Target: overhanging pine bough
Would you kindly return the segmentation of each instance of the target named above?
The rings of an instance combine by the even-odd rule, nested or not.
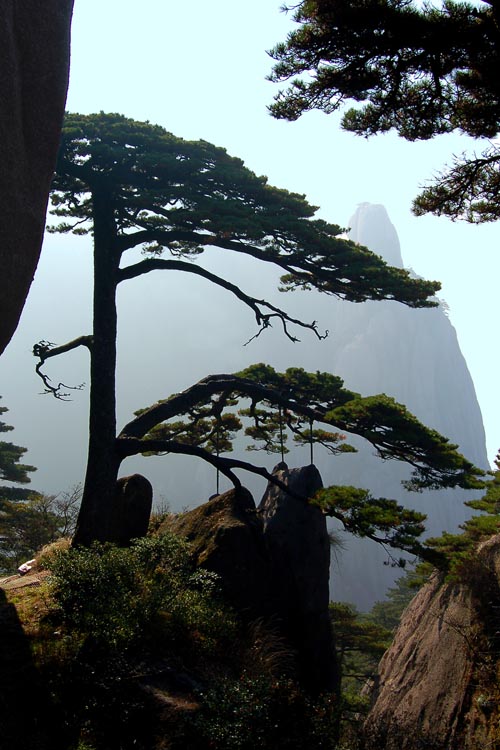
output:
[[[500,152],[495,141],[500,131],[500,5],[497,1],[422,3],[409,0],[305,0],[290,8],[298,27],[270,52],[276,62],[270,80],[289,84],[275,98],[270,110],[274,117],[295,120],[307,111],[318,109],[328,114],[346,107],[341,124],[344,129],[365,137],[393,130],[407,140],[425,140],[440,134],[457,131],[482,140],[482,154],[461,155],[416,198],[413,207],[417,215],[429,212],[478,223],[500,219]]]

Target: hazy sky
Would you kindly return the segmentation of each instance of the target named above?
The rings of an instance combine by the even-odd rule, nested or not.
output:
[[[426,278],[438,279],[475,385],[485,424],[490,461],[500,447],[500,408],[497,396],[498,358],[496,343],[500,265],[497,223],[478,227],[434,217],[413,218],[409,208],[418,189],[458,153],[481,145],[459,136],[445,136],[421,143],[408,143],[391,134],[365,140],[339,131],[338,118],[312,112],[294,124],[272,120],[266,109],[278,87],[265,80],[272,63],[265,51],[284,38],[292,20],[280,10],[281,0],[255,0],[250,5],[228,0],[187,0],[183,3],[160,0],[76,0],[73,24],[71,76],[67,109],[84,113],[112,111],[156,123],[186,139],[205,139],[225,148],[258,174],[266,174],[272,184],[305,194],[324,217],[345,227],[359,202],[383,203],[398,232],[405,264]],[[11,439],[30,449],[26,459],[39,467],[33,486],[55,492],[81,480],[84,467],[88,392],[76,393],[70,403],[62,404],[38,395],[41,386],[33,373],[32,343],[44,338],[60,344],[90,330],[90,240],[47,235],[37,274],[16,336],[0,360],[0,394],[9,410],[8,421],[16,427]],[[240,346],[253,332],[251,316],[244,311],[237,319],[233,302],[220,295],[208,295],[201,281],[157,277],[132,282],[120,291],[119,425],[129,418],[132,411],[184,387],[210,371],[227,371],[259,359],[258,345],[251,353]],[[84,351],[73,353],[50,367],[55,379],[73,383],[89,379]],[[259,295],[270,282],[239,260],[234,271]],[[276,335],[276,345],[295,365],[301,357]],[[334,321],[325,321],[325,327],[334,328]],[[213,348],[213,336],[222,343]]]

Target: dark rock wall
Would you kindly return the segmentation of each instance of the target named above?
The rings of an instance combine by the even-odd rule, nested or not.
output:
[[[74,0],[3,0],[0,13],[0,308],[0,354],[5,349],[17,326],[37,265],[42,242],[49,188],[53,172],[60,135],[68,82],[70,43],[70,25]]]
[[[259,506],[259,512],[263,521],[265,541],[273,562],[276,598],[288,638],[297,652],[300,675],[303,682],[314,689],[318,683],[331,691],[336,687],[336,677],[330,621],[328,613],[329,592],[330,544],[325,518],[319,509],[309,505],[297,497],[289,495],[270,483]],[[300,496],[311,498],[323,485],[318,469],[313,465],[288,470],[286,463],[280,463],[274,470],[274,474]]]

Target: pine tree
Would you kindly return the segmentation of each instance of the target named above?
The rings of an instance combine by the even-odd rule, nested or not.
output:
[[[48,391],[64,399],[64,384],[54,385],[42,368],[48,359],[82,345],[90,351],[90,406],[88,462],[80,514],[74,541],[77,545],[112,538],[112,505],[118,468],[124,457],[153,450],[196,455],[218,467],[236,485],[240,484],[233,468],[252,470],[274,481],[267,471],[246,462],[221,457],[213,445],[237,427],[234,416],[221,413],[241,397],[252,400],[252,420],[261,427],[266,421],[255,411],[259,405],[297,414],[299,422],[287,425],[299,439],[304,419],[362,434],[384,456],[408,461],[415,467],[416,481],[428,486],[469,486],[478,471],[438,434],[424,429],[403,407],[384,397],[369,401],[343,390],[341,379],[323,374],[309,374],[293,368],[283,375],[261,365],[238,375],[213,375],[143,413],[116,435],[115,383],[117,318],[116,295],[119,284],[150,272],[162,270],[196,275],[228,291],[255,315],[258,336],[275,321],[294,342],[297,330],[302,328],[323,339],[316,321],[303,322],[270,302],[251,297],[229,280],[202,267],[204,249],[210,245],[225,253],[241,253],[282,270],[282,290],[312,289],[358,303],[368,299],[398,301],[412,307],[435,306],[433,296],[440,284],[411,278],[406,270],[393,268],[365,248],[342,238],[342,228],[314,217],[316,209],[300,195],[269,186],[265,177],[257,177],[237,159],[205,141],[187,142],[150,123],[135,122],[120,115],[102,113],[97,115],[67,115],[52,191],[53,212],[65,220],[53,231],[92,235],[94,248],[94,303],[92,332],[59,347],[42,340],[33,349],[39,360],[36,368]],[[191,424],[189,436],[179,440],[176,425],[151,433],[161,423],[185,415]],[[120,265],[128,250],[139,247],[147,257],[130,265]],[[390,528],[390,508],[376,510],[383,527]],[[334,428],[331,438],[319,433],[314,437],[324,442],[340,443]],[[378,525],[371,514],[365,529],[374,536]],[[363,518],[359,497],[353,518]],[[205,431],[196,437],[194,428]]]
[[[5,482],[24,485],[29,484],[31,480],[28,475],[37,469],[33,466],[20,463],[21,459],[27,451],[27,449],[16,445],[10,442],[0,441],[0,482]],[[1,484],[0,489],[3,497],[8,497],[12,499],[22,499],[26,497],[27,492],[24,488],[5,486]],[[14,430],[13,426],[9,425],[0,420],[0,433],[5,433]],[[0,416],[8,411],[8,407],[0,406]]]
[[[305,0],[293,7],[294,19],[300,26],[270,52],[276,61],[270,79],[277,82],[292,81],[287,89],[279,93],[270,109],[275,117],[294,120],[309,110],[316,109],[332,113],[351,103],[357,105],[344,111],[342,128],[364,137],[393,130],[408,141],[428,139],[439,134],[458,131],[479,139],[488,139],[481,155],[455,157],[453,163],[413,202],[416,215],[430,212],[478,223],[500,219],[500,153],[493,141],[500,130],[500,5],[494,0],[476,3],[445,0],[440,4],[397,0]]]
[[[15,485],[28,485],[31,481],[29,474],[37,470],[31,465],[20,463],[27,449],[7,441],[0,441],[0,549],[7,547],[9,558],[10,552],[9,546],[6,542],[6,534],[8,534],[8,519],[12,508],[17,507],[27,500],[31,496],[31,491],[25,487]],[[0,433],[5,433],[14,430],[12,426],[0,420]],[[8,411],[8,407],[0,406],[0,416]],[[2,564],[0,560],[0,569]]]

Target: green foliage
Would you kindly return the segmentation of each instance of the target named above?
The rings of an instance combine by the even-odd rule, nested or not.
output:
[[[149,433],[149,438],[153,440],[170,441],[174,440],[182,444],[196,446],[203,446],[208,452],[216,454],[233,451],[232,442],[236,433],[242,425],[236,414],[231,412],[221,413],[215,413],[209,408],[203,406],[192,411],[188,420],[177,420],[155,426]],[[143,410],[138,410],[137,415]]]
[[[13,444],[9,442],[0,441],[0,482],[10,482],[18,484],[29,484],[31,480],[28,475],[37,469],[32,466],[19,463],[22,457],[26,453],[27,449]],[[0,433],[10,431],[14,428],[0,420]],[[0,407],[0,415],[8,411],[7,407]],[[0,486],[0,494],[4,488]],[[1,508],[1,496],[0,498],[0,510]]]
[[[352,738],[357,736],[360,723],[366,715],[370,707],[370,699],[363,691],[364,686],[376,677],[380,660],[391,644],[395,630],[398,626],[403,612],[422,583],[421,577],[413,570],[409,570],[397,580],[396,585],[388,591],[386,599],[375,604],[369,613],[359,613],[352,604],[331,601],[329,609],[334,636],[334,640],[341,678],[342,714],[342,734]]]
[[[338,709],[331,696],[322,696],[315,701],[308,697],[291,680],[271,679],[265,676],[255,677],[244,675],[239,679],[222,679],[201,695],[202,701],[201,710],[193,721],[199,747],[214,748],[221,750],[253,750],[257,748],[264,750],[274,750],[278,748],[298,750],[308,747],[331,749],[336,748],[335,737],[338,715]]]
[[[56,496],[33,492],[22,498],[8,499],[8,492],[4,496],[3,488],[0,488],[0,499],[3,494],[0,518],[0,571],[6,574],[16,572],[20,564],[32,558],[46,545],[62,537],[70,536],[74,530],[81,494],[81,488],[77,486]]]
[[[341,735],[350,738],[357,736],[361,722],[368,712],[370,705],[369,698],[362,693],[363,688],[369,680],[375,677],[379,661],[390,644],[392,637],[391,632],[371,620],[369,616],[360,614],[352,604],[331,602],[329,610],[334,636],[334,641],[341,680]]]
[[[31,558],[36,550],[45,543],[53,538],[55,518],[47,506],[48,498],[25,487],[11,486],[12,485],[25,485],[31,482],[29,474],[36,471],[35,467],[20,462],[27,449],[8,442],[0,441],[0,573],[7,574],[15,571],[21,561]],[[12,426],[0,420],[0,433],[12,431]],[[9,410],[5,407],[0,407],[0,416]]]
[[[461,467],[465,468],[464,458],[457,451],[457,446],[451,443],[436,431],[425,426],[401,404],[384,394],[376,396],[354,399],[341,406],[335,407],[328,416],[331,421],[342,425],[344,429],[360,435],[377,446],[378,451],[382,458],[396,458],[408,455],[408,450],[412,450],[412,457],[406,460],[415,467],[420,463],[427,465],[418,470],[414,479],[405,483],[408,489],[417,490],[423,487],[434,488],[455,486],[455,472]],[[484,484],[471,474],[466,488],[473,489],[481,488]],[[476,471],[475,474],[480,476],[483,472]],[[425,478],[422,483],[422,474]]]
[[[268,365],[260,363],[233,375],[212,375],[186,390],[137,413],[137,418],[125,426],[119,438],[123,438],[125,450],[130,436],[144,438],[145,453],[183,451],[177,444],[195,446],[214,454],[214,432],[218,423],[224,448],[218,452],[229,451],[235,433],[240,430],[253,441],[249,449],[287,453],[287,432],[301,445],[319,444],[334,454],[355,451],[340,430],[359,435],[371,443],[383,459],[392,458],[408,462],[413,468],[412,478],[404,484],[410,489],[433,488],[459,486],[472,488],[484,486],[479,478],[483,473],[464,458],[448,440],[435,431],[425,427],[402,405],[383,394],[366,398],[343,387],[343,382],[339,377],[323,372],[310,373],[301,368],[289,368],[281,374]],[[235,415],[234,408],[242,400],[251,402]],[[314,423],[322,423],[325,427],[318,429]],[[382,500],[377,513],[382,514]]]
[[[474,516],[461,525],[462,534],[454,534],[444,532],[441,536],[426,540],[426,546],[438,552],[442,559],[441,568],[446,570],[452,580],[461,580],[469,578],[476,562],[476,553],[477,545],[482,541],[500,532],[500,452],[495,461],[496,469],[493,473],[492,481],[488,482],[486,492],[482,498],[465,502],[467,506],[484,514]]]
[[[425,583],[426,578],[422,576],[418,565],[416,569],[407,569],[404,574],[397,579],[394,586],[389,589],[384,600],[376,602],[370,611],[369,615],[369,619],[392,633],[398,626],[403,612],[415,595],[420,587]]]
[[[294,120],[308,110],[319,109],[329,114],[348,104],[356,103],[343,114],[342,128],[363,136],[395,130],[407,140],[428,139],[436,135],[457,130],[476,138],[494,138],[500,130],[500,98],[496,70],[500,67],[499,12],[497,3],[444,0],[441,4],[395,0],[304,0],[294,7],[294,19],[300,26],[270,52],[276,61],[270,80],[280,82],[291,81],[288,89],[279,93],[270,109],[275,117]],[[491,145],[478,157],[455,159],[453,167],[437,178],[435,185],[422,192],[415,202],[414,209],[417,214],[429,211],[475,222],[490,221],[500,218],[499,185],[499,155],[496,145]]]
[[[373,498],[368,491],[350,486],[335,486],[321,489],[312,501],[326,515],[340,520],[346,529],[361,537],[367,537],[396,548],[413,552],[422,552],[421,546],[417,540],[424,530],[425,515],[416,511],[410,510],[399,504],[394,500],[383,498]],[[403,568],[406,561],[400,560],[398,564]]]
[[[431,306],[436,303],[426,300],[440,285],[412,279],[406,271],[388,267],[382,259],[359,245],[341,238],[342,228],[313,217],[317,209],[306,202],[304,196],[269,186],[266,177],[255,175],[238,159],[206,141],[185,141],[150,123],[138,122],[120,115],[102,113],[89,115],[66,114],[52,193],[53,213],[67,220],[51,231],[85,233],[92,231],[97,199],[101,196],[99,211],[106,212],[113,221],[117,253],[141,245],[152,261],[165,251],[176,257],[199,256],[208,244],[238,251],[282,267],[287,276],[286,288],[294,288],[306,285],[355,301],[367,299],[398,299],[412,306]],[[269,314],[259,315],[257,299],[252,301],[258,321],[266,325],[280,314],[269,305]],[[167,265],[148,263],[141,265],[140,273]],[[219,283],[218,277],[202,272],[208,280]],[[181,264],[171,264],[175,270],[188,270]],[[120,276],[131,278],[129,269]]]
[[[58,606],[61,620],[65,627],[92,641],[108,651],[121,653],[160,634],[163,644],[169,647],[180,643],[192,650],[194,655],[212,649],[219,635],[231,632],[234,622],[214,595],[216,583],[213,574],[196,572],[191,564],[187,542],[172,534],[166,533],[156,537],[149,537],[138,540],[129,549],[95,543],[90,549],[80,547],[61,552],[51,561],[51,586],[54,599]]]
[[[193,567],[187,542],[170,533],[138,540],[128,549],[96,544],[91,548],[75,548],[52,555],[50,588],[54,603],[42,624],[42,647],[38,655],[44,677],[55,702],[61,733],[66,747],[88,747],[97,750],[122,750],[134,747],[146,749],[168,746],[180,750],[190,747],[202,749],[263,748],[333,748],[339,708],[330,695],[311,700],[293,681],[273,675],[253,663],[252,675],[242,669],[250,646],[230,609],[220,601],[218,576]],[[161,675],[157,693],[165,706],[174,705],[171,720],[166,709],[162,712],[158,736],[158,706],[152,712],[148,694],[136,688],[144,679],[144,671],[155,685],[155,675]],[[189,682],[189,691],[176,707],[176,688],[164,682],[166,674]],[[182,700],[190,702],[191,708],[183,709]]]

